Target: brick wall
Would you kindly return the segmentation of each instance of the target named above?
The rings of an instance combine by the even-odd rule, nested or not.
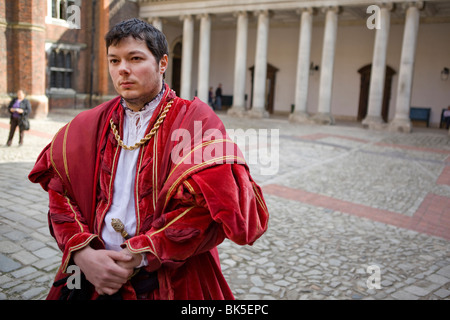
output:
[[[0,8],[4,31],[0,41],[2,56],[0,64],[4,66],[6,71],[0,80],[4,85],[0,86],[1,106],[1,113],[4,115],[7,104],[10,99],[9,95],[16,92],[20,89],[24,90],[32,105],[33,115],[41,113],[46,113],[48,107],[45,95],[45,56],[44,50],[45,46],[45,20],[46,0],[35,0],[31,6],[29,1],[23,0],[13,1],[9,1],[6,7],[6,0],[1,0]]]
[[[0,0],[0,70],[7,70],[0,73],[0,116],[8,116],[7,107],[11,99],[19,89],[25,90],[33,108],[32,116],[43,116],[53,108],[80,108],[89,106],[89,94],[92,92],[94,104],[105,100],[107,96],[117,95],[111,82],[107,68],[104,36],[111,26],[122,20],[132,17],[138,17],[139,9],[137,3],[128,1],[98,0],[95,10],[96,23],[94,33],[94,50],[92,50],[91,37],[93,33],[92,22],[92,1],[83,1],[80,10],[80,29],[71,29],[66,26],[55,23],[46,23],[47,7],[47,0],[17,0],[13,1],[5,0]],[[77,48],[74,58],[72,81],[72,91],[68,90],[66,94],[56,93],[50,90],[50,80],[49,57],[44,48],[52,45],[56,47],[71,45]],[[90,84],[91,74],[93,74],[93,87],[91,91]],[[94,55],[94,66],[91,65],[91,51]]]

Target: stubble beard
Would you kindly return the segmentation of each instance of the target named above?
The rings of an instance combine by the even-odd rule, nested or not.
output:
[[[121,94],[121,96],[124,100],[129,108],[135,111],[138,111],[142,109],[146,104],[154,99],[159,93],[162,89],[162,82],[163,84],[162,80],[154,89],[153,91],[148,93],[149,94],[143,94],[137,97],[133,98],[129,98],[123,97],[125,96]]]
[[[122,97],[126,103],[129,108],[135,111],[138,111],[142,109],[147,103],[151,101],[157,96],[160,91],[161,90],[154,90],[156,91],[134,98],[127,98],[123,96]]]
[[[122,97],[126,103],[129,108],[135,111],[138,111],[144,107],[146,103],[147,103],[153,99],[154,98],[150,95],[146,96],[142,96],[135,98],[128,98]]]

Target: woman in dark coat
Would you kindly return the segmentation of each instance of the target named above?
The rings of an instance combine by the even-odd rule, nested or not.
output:
[[[7,146],[11,146],[16,127],[19,127],[19,147],[23,144],[24,131],[30,128],[24,123],[28,123],[28,117],[31,112],[31,105],[29,101],[25,98],[25,94],[23,90],[19,90],[17,93],[17,98],[13,99],[9,105],[8,109],[11,114],[10,123],[10,131],[7,143]]]

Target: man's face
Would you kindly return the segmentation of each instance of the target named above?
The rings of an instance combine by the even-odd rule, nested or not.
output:
[[[167,67],[168,61],[167,55],[164,56],[159,63],[158,63],[153,55],[146,45],[145,41],[134,38],[130,36],[121,40],[117,45],[111,45],[108,49],[109,72],[116,90],[125,100],[130,108],[136,111],[140,110],[142,107],[159,93],[162,87],[162,76]]]

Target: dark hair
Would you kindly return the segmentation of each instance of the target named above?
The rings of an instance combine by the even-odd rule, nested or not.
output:
[[[165,35],[159,30],[152,25],[147,23],[146,22],[136,18],[132,18],[118,23],[105,35],[106,47],[107,51],[111,45],[116,45],[123,39],[132,36],[133,38],[145,41],[148,48],[155,57],[158,63],[164,55],[168,55],[168,44]]]

